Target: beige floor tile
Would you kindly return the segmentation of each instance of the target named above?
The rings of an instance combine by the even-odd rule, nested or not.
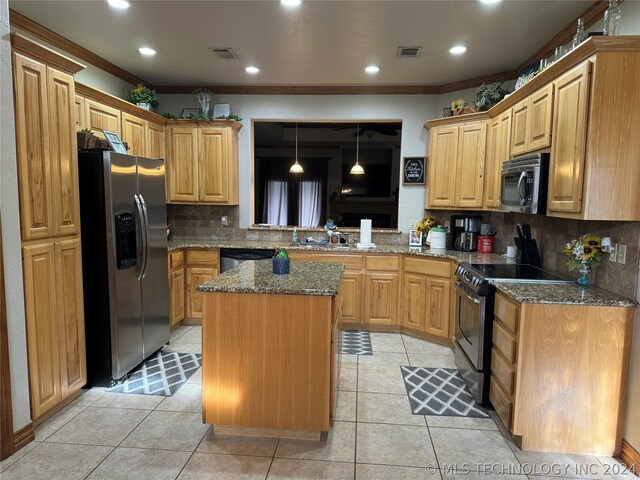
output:
[[[89,407],[79,414],[49,437],[46,442],[69,443],[95,445],[116,446],[146,417],[149,412],[144,410],[105,408]]]
[[[397,353],[375,352],[373,355],[363,355],[359,356],[358,365],[359,372],[363,370],[363,369],[379,367],[381,366],[389,368],[395,366],[403,366],[409,365],[409,361],[407,357],[406,353]]]
[[[300,480],[353,480],[354,466],[352,463],[329,462],[322,461],[300,460],[282,459],[276,458],[272,463],[267,480],[289,480],[293,479]]]
[[[611,478],[606,472],[605,468],[598,460],[595,456],[583,455],[574,455],[554,453],[526,452],[516,449],[516,456],[520,462],[525,473],[529,476],[544,476],[578,478]]]
[[[69,405],[61,410],[41,424],[35,427],[35,441],[43,441],[87,408],[83,406],[75,406]]]
[[[389,352],[406,353],[403,341],[401,335],[396,333],[371,333],[372,348],[374,353]]]
[[[202,327],[193,327],[177,339],[176,343],[185,343],[202,344]]]
[[[175,341],[181,337],[186,333],[194,327],[191,326],[181,326],[174,330],[170,333],[170,340],[171,342]]]
[[[449,355],[434,355],[414,354],[410,353],[408,354],[410,365],[412,366],[430,368],[457,368],[455,364],[454,357]]]
[[[67,480],[84,479],[113,449],[112,447],[81,445],[74,445],[56,444],[43,442],[2,472],[2,480]]]
[[[40,441],[32,441],[17,452],[12,455],[4,460],[0,461],[0,472],[2,472],[12,465],[40,444]]]
[[[449,428],[429,428],[441,469],[446,468],[477,471],[487,464],[495,464],[500,465],[504,468],[518,468],[518,462],[505,439],[499,431],[455,429]]]
[[[171,343],[163,348],[164,351],[184,353],[195,353],[202,354],[202,343],[193,343],[181,342],[181,338],[177,341]]]
[[[467,429],[494,430],[498,430],[498,426],[492,418],[457,417],[453,416],[445,416],[427,415],[425,416],[428,427],[435,427],[458,428]]]
[[[358,372],[357,368],[347,368],[344,364],[340,370],[340,374],[338,382],[338,390],[352,391],[356,391],[357,385]]]
[[[92,405],[93,407],[114,408],[121,408],[147,410],[152,410],[162,402],[165,397],[157,395],[131,394],[119,393],[113,393],[107,392]]]
[[[102,387],[93,387],[93,388],[81,390],[80,396],[69,405],[76,406],[90,406],[94,403],[106,393],[106,388]]]
[[[93,480],[174,480],[188,460],[191,454],[187,452],[130,448],[119,447],[114,450],[87,478]]]
[[[526,475],[519,475],[501,472],[502,465],[487,465],[484,472],[472,472],[463,469],[457,472],[441,471],[443,480],[528,480]]]
[[[445,355],[453,356],[453,351],[450,347],[425,340],[413,337],[407,335],[403,335],[404,344],[407,352],[408,353],[432,355]]]
[[[640,476],[635,474],[630,471],[629,467],[622,463],[619,459],[610,457],[602,457],[598,456],[597,459],[605,468],[605,473],[613,476],[617,480],[638,480]],[[638,473],[640,473],[640,466],[638,466]]]
[[[219,435],[215,434],[215,427],[209,430],[207,434],[198,447],[196,451],[202,453],[228,454],[273,457],[278,444],[278,439],[274,438],[263,438],[223,435]]]
[[[359,392],[357,402],[357,422],[380,423],[409,425],[422,426],[426,427],[424,416],[412,414],[409,401],[406,394],[391,394],[371,393]]]
[[[347,354],[341,354],[341,363],[342,367],[348,367],[355,368],[357,367],[358,359],[359,355]]]
[[[386,465],[356,464],[356,480],[439,480],[441,476],[436,464],[428,468],[420,467],[390,466]]]
[[[195,383],[202,384],[202,368],[200,368],[194,372],[188,379],[186,383],[190,383],[188,384]]]
[[[376,424],[368,423],[357,423],[357,463],[366,463],[423,467],[437,464],[435,454],[429,436],[429,429],[415,426]]]
[[[280,440],[275,456],[279,458],[289,458],[332,461],[343,462],[353,462],[355,455],[355,423],[349,422],[335,422],[326,440],[316,442],[299,440]]]
[[[178,391],[171,396],[167,397],[160,397],[165,399],[163,399],[156,409],[158,411],[162,410],[198,413],[202,413],[202,391],[201,382],[197,383],[186,383],[180,387]]]
[[[336,413],[335,419],[339,421],[356,421],[356,392],[344,391],[338,391]]]
[[[151,448],[186,451],[194,451],[211,426],[202,423],[202,415],[198,413],[172,412],[166,411],[153,411],[126,439],[121,445],[128,447]]]
[[[406,390],[399,365],[392,367],[381,367],[358,369],[358,392],[383,393],[406,394]]]
[[[202,453],[195,453],[188,462],[178,478],[180,480],[264,480],[267,474],[271,462],[271,458],[234,455],[221,455]]]

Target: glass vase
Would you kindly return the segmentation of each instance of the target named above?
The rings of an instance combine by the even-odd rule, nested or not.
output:
[[[590,279],[590,276],[591,270],[588,265],[584,264],[579,268],[579,270],[578,271],[580,275],[577,281],[578,284],[585,287],[593,285]]]
[[[604,15],[604,19],[603,34],[611,36],[612,35],[619,35],[622,12],[617,0],[609,0],[609,6]]]
[[[200,92],[197,94],[198,100],[201,106],[201,110],[203,115],[208,116],[208,114],[210,107],[211,93],[209,92]]]

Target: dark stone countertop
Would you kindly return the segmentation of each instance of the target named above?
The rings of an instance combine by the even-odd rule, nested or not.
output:
[[[267,260],[247,261],[197,287],[199,292],[213,292],[259,294],[309,295],[316,296],[334,296],[339,292],[342,277],[344,270],[344,265],[331,263],[291,262],[290,274],[272,274],[272,262]]]

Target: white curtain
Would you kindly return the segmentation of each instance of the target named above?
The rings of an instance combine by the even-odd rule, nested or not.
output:
[[[268,224],[286,226],[288,223],[287,213],[288,209],[288,185],[286,181],[274,180],[270,180],[266,182],[263,217]]]
[[[299,199],[298,222],[298,226],[305,227],[312,227],[319,226],[321,220],[322,198],[322,181],[314,180],[316,181],[301,181],[299,188]]]

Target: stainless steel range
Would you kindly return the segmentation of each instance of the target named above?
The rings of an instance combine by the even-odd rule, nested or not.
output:
[[[510,264],[460,264],[455,273],[455,283],[457,310],[456,329],[455,362],[471,393],[475,396],[477,403],[487,404],[488,400],[491,354],[495,289],[489,281],[564,283],[573,281],[530,265]]]

